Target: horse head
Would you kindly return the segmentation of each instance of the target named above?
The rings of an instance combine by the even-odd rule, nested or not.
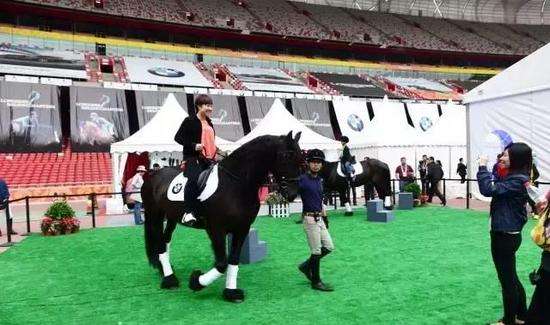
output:
[[[299,140],[301,136],[301,132],[298,132],[293,139],[292,131],[285,136],[281,136],[281,142],[277,150],[274,165],[272,172],[275,179],[279,186],[279,192],[291,203],[296,197],[298,193],[298,183],[302,158],[302,153],[299,144]]]

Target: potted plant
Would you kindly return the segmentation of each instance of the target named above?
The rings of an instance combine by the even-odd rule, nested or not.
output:
[[[419,206],[423,204],[421,194],[421,190],[420,186],[416,183],[409,183],[411,184],[407,184],[404,188],[404,191],[412,193],[414,202],[414,206]]]
[[[44,217],[41,222],[41,230],[43,235],[56,235],[74,233],[79,231],[80,224],[79,220],[75,216],[75,212],[65,200],[59,200],[50,205],[46,212]]]
[[[268,204],[269,210],[269,215],[275,218],[289,217],[290,216],[288,204],[287,200],[278,192],[272,192],[267,195],[265,202]]]

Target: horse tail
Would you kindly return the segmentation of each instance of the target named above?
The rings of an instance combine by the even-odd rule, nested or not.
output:
[[[163,223],[164,215],[154,198],[151,180],[146,180],[143,185],[141,191],[143,201],[144,215],[144,234],[146,254],[149,262],[153,267],[159,268],[161,267],[158,255],[159,253],[159,247],[163,239]]]

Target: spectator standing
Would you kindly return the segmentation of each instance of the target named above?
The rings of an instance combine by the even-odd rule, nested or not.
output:
[[[430,157],[428,161],[426,179],[429,184],[428,191],[428,202],[431,203],[434,195],[436,195],[440,200],[442,205],[446,205],[446,201],[445,198],[440,191],[438,187],[438,183],[440,182],[443,177],[443,171],[440,165],[434,161],[434,157]]]
[[[141,192],[141,188],[144,182],[143,177],[147,170],[146,170],[145,166],[141,165],[136,169],[136,174],[132,178],[128,180],[129,184],[127,187],[128,192],[138,192],[136,193],[131,193],[129,196],[130,200],[133,201],[134,205],[133,209],[135,225],[139,225],[144,224],[141,217],[142,201]]]
[[[9,199],[10,195],[8,186],[6,182],[2,179],[0,177],[0,211],[5,209],[5,213],[9,215],[8,223],[7,228],[9,232],[10,230],[10,234],[14,235],[18,234],[12,229],[12,218],[11,211],[8,211],[9,208],[7,203]],[[2,234],[1,229],[0,231],[0,237]]]
[[[427,166],[428,162],[427,155],[423,155],[422,158],[419,163],[418,168],[419,173],[421,181],[422,193],[426,193],[427,191],[426,184]]]
[[[401,157],[401,161],[400,165],[397,166],[395,172],[396,179],[400,180],[399,181],[399,188],[400,192],[403,192],[406,185],[413,182],[414,180],[414,171],[412,167],[406,163],[406,159],[405,157]]]
[[[535,284],[536,285],[527,314],[526,324],[539,325],[550,324],[550,248],[547,247],[543,249],[541,260],[541,264],[537,273],[539,277]],[[545,211],[550,200],[550,191],[548,191],[545,199],[537,205],[537,211],[541,217],[549,218],[548,214],[545,216],[541,213],[549,213]],[[548,228],[548,224],[542,231],[546,232]]]
[[[467,173],[467,167],[463,162],[463,158],[460,158],[457,167],[456,173],[460,176],[461,180],[461,184],[465,183],[465,181]]]
[[[490,208],[490,223],[491,253],[501,286],[504,316],[494,324],[522,324],[527,315],[526,296],[524,288],[518,277],[516,269],[516,253],[521,244],[522,238],[521,232],[527,220],[526,204],[528,200],[526,185],[529,180],[530,170],[532,166],[532,149],[524,143],[513,143],[506,148],[499,160],[509,172],[505,178],[494,181],[492,175],[487,169],[487,157],[481,157],[479,161],[479,169],[477,177],[480,193],[485,196],[492,198]]]

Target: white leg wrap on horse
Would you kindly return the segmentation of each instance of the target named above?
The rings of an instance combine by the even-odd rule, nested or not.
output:
[[[169,258],[170,248],[170,242],[168,243],[166,243],[166,253],[168,256]]]
[[[237,278],[239,267],[238,265],[233,265],[229,264],[227,269],[226,276],[226,288],[229,289],[237,289]]]
[[[351,212],[352,210],[352,209],[349,202],[347,202],[346,201],[345,206],[347,212]]]
[[[390,196],[386,196],[384,200],[384,207],[390,207],[391,205],[391,200]]]
[[[216,268],[212,268],[211,270],[204,274],[199,277],[199,283],[204,286],[208,286],[222,275]]]
[[[159,259],[161,263],[163,271],[164,277],[165,277],[169,276],[173,274],[173,271],[170,264],[168,251],[162,254],[159,254]]]

